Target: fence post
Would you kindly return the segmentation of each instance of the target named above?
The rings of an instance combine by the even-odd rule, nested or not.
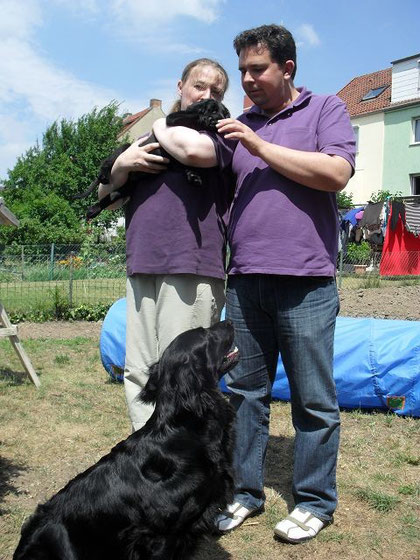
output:
[[[24,247],[25,246],[21,245],[21,276],[22,282],[24,279]]]
[[[340,228],[339,236],[340,242],[340,256],[339,260],[338,277],[338,288],[341,288],[342,282],[343,265],[344,245],[343,241],[344,237],[344,233],[343,233]]]
[[[52,280],[53,280],[54,270],[54,266],[55,248],[55,244],[53,243],[51,244],[50,263],[50,268],[49,279]]]
[[[74,252],[72,251],[70,252],[69,263],[69,306],[72,307],[73,303],[73,264]]]
[[[343,250],[343,245],[340,252],[339,266],[338,275],[338,288],[340,289],[342,284],[342,280],[343,264],[343,255],[344,251]]]

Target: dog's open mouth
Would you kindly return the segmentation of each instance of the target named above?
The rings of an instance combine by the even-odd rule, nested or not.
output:
[[[239,360],[239,351],[237,347],[236,347],[228,353],[223,359],[220,369],[220,374],[224,374],[227,372],[237,364]]]

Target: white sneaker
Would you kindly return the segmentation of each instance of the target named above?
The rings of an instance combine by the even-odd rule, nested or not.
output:
[[[331,522],[321,520],[309,512],[298,507],[296,507],[293,512],[275,526],[274,532],[277,537],[284,541],[295,544],[307,541],[313,538],[325,527],[331,523]]]
[[[262,512],[264,508],[249,509],[244,506],[238,502],[229,505],[225,511],[217,516],[215,524],[217,529],[222,532],[227,532],[232,530],[239,526],[249,517],[257,514]]]

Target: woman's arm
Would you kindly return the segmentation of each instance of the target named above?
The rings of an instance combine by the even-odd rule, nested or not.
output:
[[[197,131],[186,127],[181,126],[167,127],[165,118],[160,118],[153,125],[153,131],[161,146],[177,160],[185,165],[196,167],[206,168],[213,167],[217,165],[216,151],[212,139],[205,134],[201,134]]]
[[[143,141],[135,140],[129,148],[122,153],[115,161],[111,171],[110,182],[107,184],[100,184],[98,188],[98,198],[101,199],[111,192],[118,189],[128,181],[128,174],[132,171],[140,171],[153,174],[159,173],[165,170],[169,161],[169,159],[150,153],[159,147],[159,143],[142,144]],[[108,209],[116,209],[121,207],[127,199],[125,198],[110,206]]]

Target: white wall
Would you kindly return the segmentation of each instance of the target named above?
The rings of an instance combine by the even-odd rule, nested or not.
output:
[[[417,55],[412,58],[398,62],[393,63],[392,72],[392,84],[391,103],[399,102],[420,97],[420,56]]]
[[[384,113],[380,112],[352,118],[351,121],[354,127],[358,126],[359,130],[358,135],[358,150],[356,157],[355,173],[345,188],[345,192],[353,194],[353,203],[367,203],[372,193],[376,192],[382,188],[383,163],[384,137]]]

